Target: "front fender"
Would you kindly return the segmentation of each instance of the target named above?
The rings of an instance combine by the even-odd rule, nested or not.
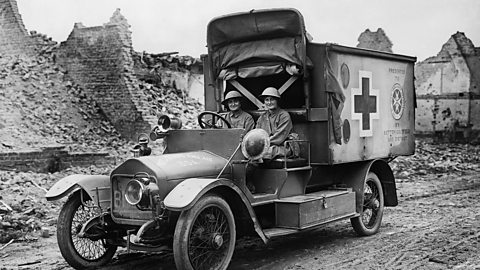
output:
[[[268,240],[262,229],[254,211],[244,193],[231,180],[223,179],[189,178],[185,180],[175,187],[164,199],[164,204],[167,209],[173,211],[184,211],[189,209],[206,193],[214,189],[225,187],[237,194],[240,200],[243,204],[248,212],[253,223],[255,231],[266,244]]]
[[[111,195],[111,191],[110,180],[109,176],[101,175],[85,175],[75,174],[63,178],[54,184],[48,191],[45,196],[48,201],[52,201],[60,199],[78,190],[83,189],[89,196],[96,205],[99,200],[100,206],[102,209],[106,209],[110,207]],[[97,197],[97,189],[98,191],[98,200]]]
[[[245,197],[245,195],[241,192],[239,188],[235,186],[232,182],[228,180],[204,178],[190,178],[185,180],[179,184],[165,197],[164,202],[165,207],[169,210],[176,211],[182,211],[187,210],[192,207],[199,198],[204,194],[210,190],[218,186],[227,186],[233,189],[239,193],[241,193],[241,196]]]

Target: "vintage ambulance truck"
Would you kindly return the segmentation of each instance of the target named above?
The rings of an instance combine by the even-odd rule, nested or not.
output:
[[[394,175],[388,163],[395,157],[414,154],[414,112],[415,106],[414,77],[414,57],[329,44],[313,43],[306,31],[302,15],[294,9],[273,9],[234,14],[212,19],[207,28],[208,55],[203,56],[205,80],[205,111],[198,116],[201,129],[181,129],[178,120],[165,116],[159,116],[159,126],[155,127],[149,136],[140,136],[136,150],[137,156],[127,160],[108,175],[72,175],[60,180],[46,194],[48,201],[69,196],[58,218],[57,236],[61,253],[70,265],[78,269],[96,267],[108,263],[118,247],[147,252],[172,251],[178,269],[227,269],[233,254],[236,240],[245,235],[257,235],[266,243],[273,237],[295,233],[341,219],[350,219],[354,230],[360,235],[371,235],[379,231],[384,207],[398,205]],[[226,110],[221,104],[227,91],[238,90],[244,97],[243,108],[256,119],[265,111],[259,96],[266,87],[276,87],[281,94],[280,104],[291,116],[298,139],[285,142],[298,150],[296,155],[256,164],[254,170],[248,170],[254,156],[260,158],[270,141],[256,129],[248,133],[238,128],[219,128],[218,121],[227,121],[218,114]],[[163,138],[167,144],[163,155],[150,156],[149,140]],[[245,184],[247,180],[253,183],[256,192],[250,191]]]

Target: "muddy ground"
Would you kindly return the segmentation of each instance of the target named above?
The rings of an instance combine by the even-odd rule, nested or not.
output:
[[[423,175],[414,179],[397,179],[399,205],[385,210],[381,231],[372,237],[357,237],[352,229],[348,220],[330,224],[320,228],[295,235],[277,238],[265,245],[258,239],[245,239],[239,241],[229,269],[235,270],[246,269],[279,269],[292,270],[321,269],[480,269],[480,183],[477,172],[461,173]],[[0,269],[70,269],[61,256],[56,243],[55,230],[56,215],[62,202],[44,204],[50,209],[45,211],[45,222],[42,229],[35,230],[8,245],[0,244]],[[122,253],[109,265],[102,269],[110,269],[175,269],[172,255],[168,253],[152,255],[145,255],[140,253],[128,254]],[[37,196],[43,192],[39,187],[33,187],[21,196]]]

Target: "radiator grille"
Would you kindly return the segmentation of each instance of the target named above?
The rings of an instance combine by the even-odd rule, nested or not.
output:
[[[124,195],[126,184],[134,177],[120,176],[112,176],[112,214],[118,223],[119,219],[147,220],[153,219],[152,211],[143,211],[139,210],[136,206],[130,205],[126,200]]]

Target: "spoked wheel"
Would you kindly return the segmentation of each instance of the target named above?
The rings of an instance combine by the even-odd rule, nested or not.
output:
[[[382,188],[381,183],[377,175],[373,172],[369,172],[365,183],[364,190],[363,209],[359,216],[351,219],[351,223],[353,227],[357,234],[364,236],[372,235],[378,232],[381,222],[383,216],[384,204],[384,197]]]
[[[178,220],[175,231],[173,249],[175,262],[178,269],[197,270],[225,270],[229,264],[234,252],[236,237],[235,224],[233,214],[229,206],[224,199],[214,195],[207,195],[199,200],[192,208],[181,213]]]
[[[96,212],[94,208],[84,206],[81,201],[80,193],[78,192],[70,197],[64,205],[59,215],[57,226],[57,241],[62,255],[67,262],[75,269],[83,269],[96,268],[109,262],[115,253],[117,248],[116,246],[111,246],[106,243],[105,239],[101,239],[94,241],[88,238],[80,238],[78,235],[83,225],[90,219],[96,216]],[[84,203],[89,206],[93,206],[93,202],[89,199]],[[89,196],[83,196],[85,200]]]

